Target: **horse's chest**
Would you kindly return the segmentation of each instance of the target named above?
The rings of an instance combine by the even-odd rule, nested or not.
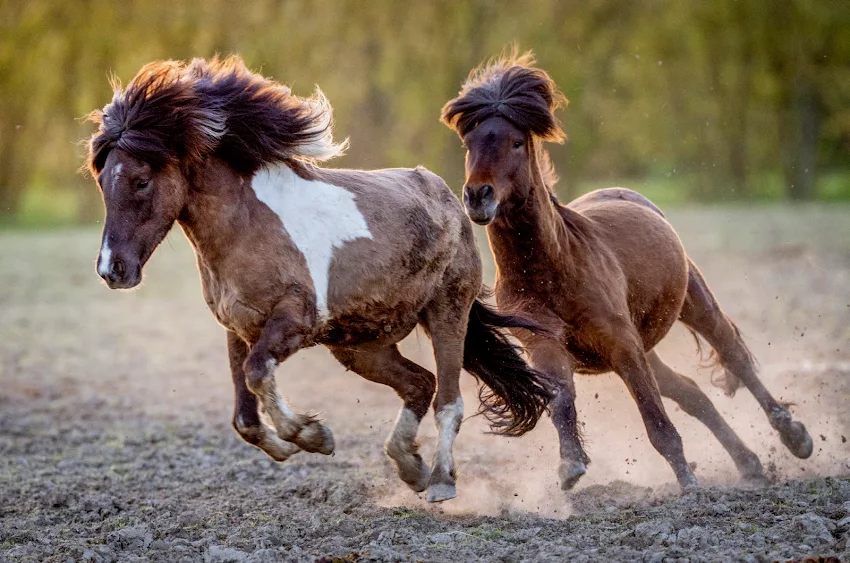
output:
[[[221,325],[248,340],[254,340],[261,330],[267,318],[266,314],[258,308],[247,303],[242,297],[237,285],[227,280],[217,276],[211,270],[204,270],[201,275],[204,298],[210,310]]]

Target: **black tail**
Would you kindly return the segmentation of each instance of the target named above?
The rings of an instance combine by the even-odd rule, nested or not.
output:
[[[493,432],[509,436],[519,436],[533,429],[553,397],[552,386],[548,376],[531,368],[520,355],[521,348],[511,343],[501,328],[523,328],[538,334],[548,333],[543,327],[528,319],[518,316],[499,313],[477,298],[471,308],[464,346],[464,368],[484,385],[479,388],[480,412],[490,421]]]

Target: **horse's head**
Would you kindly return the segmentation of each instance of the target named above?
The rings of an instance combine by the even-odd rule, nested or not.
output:
[[[460,136],[466,148],[466,177],[463,192],[463,200],[469,217],[478,224],[487,225],[506,209],[522,205],[528,198],[533,186],[542,183],[549,185],[554,179],[548,157],[542,147],[544,141],[563,142],[565,136],[553,112],[567,102],[546,72],[533,66],[534,60],[530,53],[518,57],[515,52],[487,65],[473,70],[457,97],[447,103],[442,110],[441,120]]]
[[[174,164],[155,168],[119,148],[110,151],[97,178],[106,208],[106,215],[100,251],[97,262],[97,271],[110,288],[130,289],[141,282],[143,267],[155,249],[167,234],[186,203],[188,192],[188,185],[181,171]]]
[[[88,169],[97,179],[106,207],[106,217],[97,271],[110,288],[132,288],[140,283],[143,266],[170,229],[188,201],[188,173],[216,149],[225,129],[222,111],[205,103],[194,87],[199,67],[173,61],[158,61],[144,66],[125,89],[113,82],[115,93],[111,103],[89,116],[99,127],[89,142]]]
[[[524,201],[527,197],[530,184],[529,171],[529,152],[530,140],[526,134],[506,119],[495,116],[482,122],[462,138],[466,149],[466,176],[463,191],[463,202],[470,219],[481,225],[486,225],[493,221],[502,205],[517,201]]]

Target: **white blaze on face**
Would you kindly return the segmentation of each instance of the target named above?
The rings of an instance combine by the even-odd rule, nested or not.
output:
[[[114,191],[115,187],[121,176],[123,166],[120,162],[113,167],[112,172],[112,180],[111,184],[110,191]]]
[[[97,271],[100,276],[105,276],[110,272],[111,254],[111,250],[108,241],[109,236],[105,236],[103,242],[99,256]]]
[[[250,182],[257,197],[279,216],[286,232],[304,257],[315,289],[318,314],[320,318],[327,318],[329,312],[327,304],[330,274],[329,269],[334,250],[343,246],[345,242],[361,238],[372,239],[366,220],[358,208],[353,194],[344,188],[319,181],[304,180],[285,165],[260,170]]]

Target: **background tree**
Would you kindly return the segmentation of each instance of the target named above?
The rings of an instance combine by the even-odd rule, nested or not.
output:
[[[551,149],[563,179],[559,188],[567,198],[599,185],[621,182],[663,200],[850,197],[850,3],[815,0],[715,0],[697,3],[661,0],[633,3],[605,0],[583,3],[540,0],[532,4],[490,0],[403,3],[384,0],[338,2],[264,0],[236,5],[225,0],[191,1],[9,0],[0,3],[0,221],[92,221],[103,213],[91,181],[74,173],[82,160],[80,141],[92,130],[78,118],[110,101],[107,77],[111,72],[126,81],[149,60],[240,53],[251,67],[292,86],[296,93],[308,94],[316,83],[322,86],[336,110],[338,136],[351,136],[351,151],[337,165],[364,167],[427,165],[458,189],[463,177],[463,153],[455,136],[436,121],[441,105],[456,93],[470,69],[514,42],[534,50],[571,101],[561,116],[569,136],[568,144]]]

